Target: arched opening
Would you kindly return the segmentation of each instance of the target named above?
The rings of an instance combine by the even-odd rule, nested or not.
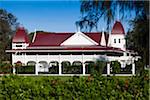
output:
[[[85,64],[85,71],[86,69],[85,73],[87,74],[90,74],[92,70],[94,67],[94,62],[92,61],[86,61]]]
[[[38,63],[44,66],[42,67],[47,66],[48,66],[48,63],[45,61],[41,61]]]
[[[17,67],[16,68],[16,73],[21,74],[35,74],[35,66],[36,62],[32,61],[28,61],[27,64],[28,65],[24,65],[19,61],[18,60],[17,64],[21,64]]]
[[[72,69],[72,73],[77,74],[82,74],[83,73],[83,69],[82,62],[78,61],[74,61],[72,64],[72,68],[70,69]]]
[[[14,63],[15,65],[15,67],[19,67],[22,66],[22,62],[20,61],[18,61]]]
[[[36,64],[36,62],[34,61],[28,61],[27,64],[27,66],[35,66]]]
[[[49,66],[47,62],[45,61],[40,61],[39,64],[40,64],[39,68],[39,72],[48,72],[48,68]]]
[[[63,61],[61,64],[62,69],[62,73],[65,74],[70,74],[71,72],[70,71],[71,67],[71,63],[68,61]]]
[[[59,65],[58,61],[51,61],[49,64],[49,73],[52,74],[58,74],[59,72]]]

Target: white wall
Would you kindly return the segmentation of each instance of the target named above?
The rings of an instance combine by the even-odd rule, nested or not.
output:
[[[116,35],[111,34],[111,38],[110,41],[111,39],[110,46],[118,48],[121,48],[122,50],[126,50],[126,44],[125,35],[119,34],[120,35],[114,34]],[[114,39],[116,39],[116,43],[114,43]],[[120,38],[120,42],[119,44],[119,40]]]
[[[26,49],[26,47],[30,44],[26,43],[12,43],[12,49]],[[15,47],[18,45],[23,45],[20,47]]]

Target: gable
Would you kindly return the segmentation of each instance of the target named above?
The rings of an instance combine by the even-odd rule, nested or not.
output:
[[[80,32],[78,32],[76,33],[62,43],[61,45],[97,45],[99,44],[84,34]]]

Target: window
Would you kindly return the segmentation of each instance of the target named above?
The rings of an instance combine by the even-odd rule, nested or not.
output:
[[[120,40],[119,38],[119,42],[120,44]]]
[[[22,45],[16,45],[16,47],[22,47]]]
[[[116,43],[116,39],[114,39],[114,43]]]

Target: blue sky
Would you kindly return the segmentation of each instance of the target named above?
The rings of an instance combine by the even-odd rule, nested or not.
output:
[[[29,32],[33,32],[35,29],[38,30],[42,30],[50,32],[75,32],[76,30],[75,22],[79,20],[81,18],[80,7],[80,1],[68,1],[70,0],[61,1],[57,0],[57,1],[45,1],[40,0],[30,1],[29,0],[25,1],[8,1],[10,0],[4,1],[2,0],[0,3],[0,8],[3,8],[17,17],[19,23],[21,23]],[[99,26],[99,29],[97,30],[101,31],[103,28],[106,29],[106,22],[104,22],[101,18]],[[128,27],[129,27],[126,22],[123,22],[124,27],[126,32]]]

